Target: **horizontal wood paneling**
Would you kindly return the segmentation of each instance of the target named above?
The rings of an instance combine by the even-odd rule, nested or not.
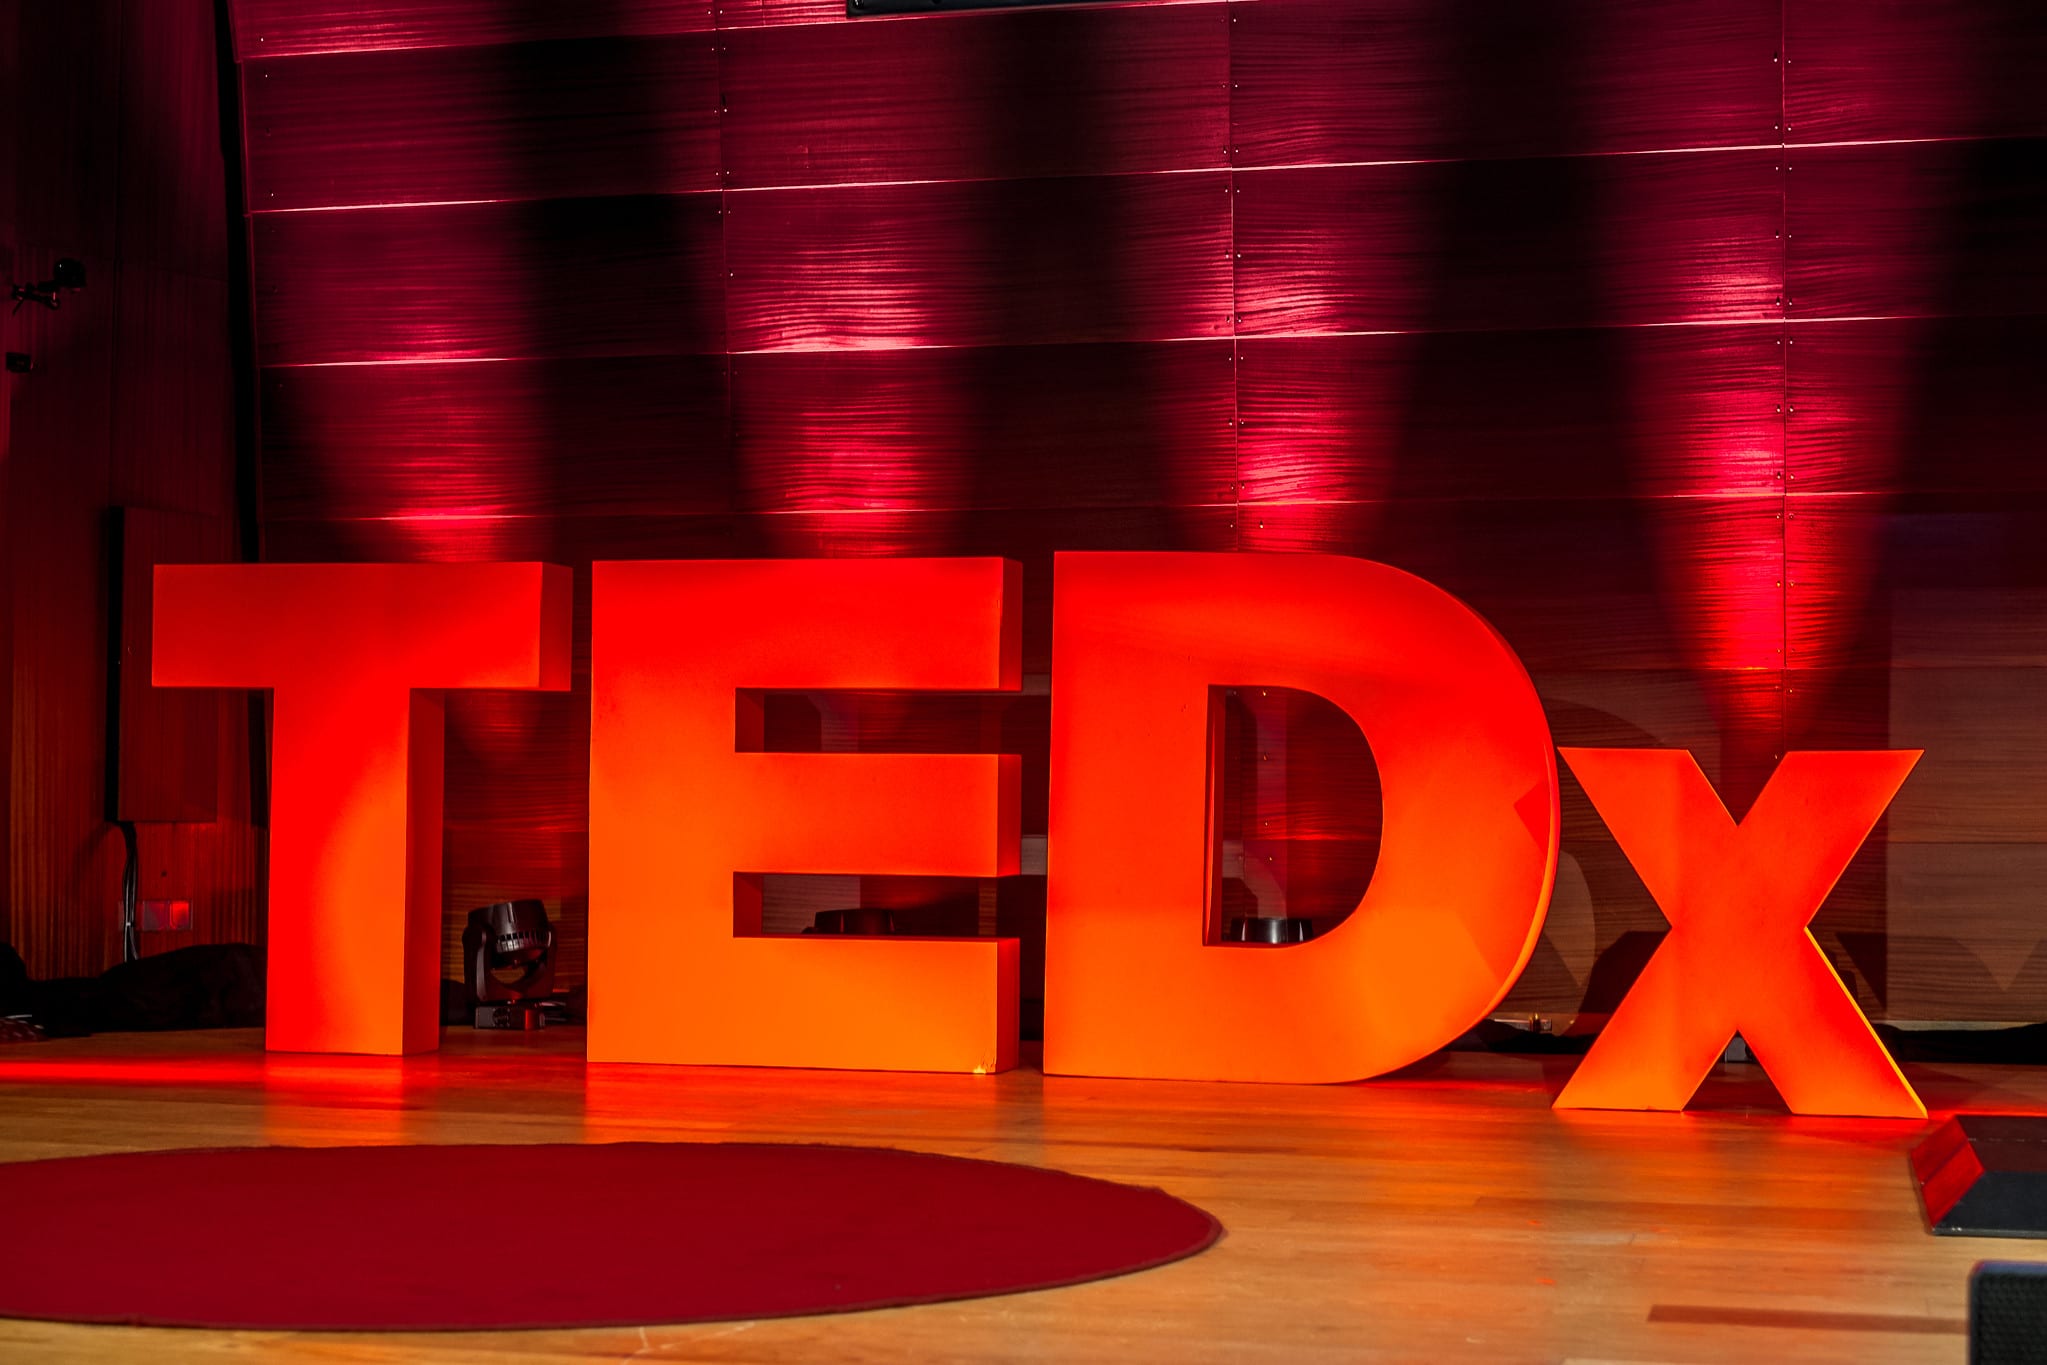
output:
[[[1242,497],[1247,501],[1679,496],[1775,493],[1782,489],[1781,419],[1777,392],[1783,343],[1775,328],[1737,326],[1257,338],[1239,342],[1238,397]]]
[[[1150,11],[1099,7],[998,13],[949,22],[870,22],[742,30],[723,37],[724,167],[731,188],[872,181],[1120,173],[1222,166],[1227,148],[1228,18],[1222,5],[1185,5]]]
[[[748,549],[733,518],[668,516],[616,517],[449,515],[422,521],[384,516],[366,518],[281,520],[266,525],[265,559],[283,562],[334,562],[506,560],[537,560],[577,566],[578,603],[588,600],[588,577],[580,568],[596,558],[715,558],[741,556]]]
[[[1474,497],[1445,501],[1369,504],[1312,503],[1244,504],[1239,508],[1238,549],[1356,554],[1407,569],[1462,598],[1500,629],[1532,670],[1781,668],[1782,664],[1782,528],[1775,499],[1705,498],[1650,504],[1634,500],[1496,501]]]
[[[1951,0],[1935,6],[1904,0],[1795,0],[1784,7],[1785,42],[1791,63],[1785,72],[1784,91],[1790,138],[1798,143],[1896,138],[2047,135],[2047,97],[2038,76],[2047,66],[2047,29],[2033,0]]]
[[[523,825],[539,844],[584,827],[587,818],[588,716],[587,671],[577,675],[575,692],[532,693],[473,691],[449,693],[448,756],[446,798],[449,821],[463,824]],[[578,632],[587,644],[586,627]]]
[[[1772,317],[1780,291],[1778,162],[1774,152],[1714,152],[1665,157],[1565,159],[1308,168],[1240,173],[1236,178],[1237,310],[1245,333],[1513,328],[1721,321]]]
[[[716,195],[631,197],[263,215],[254,220],[260,362],[264,365],[469,358],[521,358],[707,352],[723,349],[719,283],[720,221]]]
[[[590,0],[586,3],[561,3],[557,0],[283,0],[232,0],[238,51],[243,60],[291,54],[378,49],[479,45],[626,35],[659,35],[710,29],[712,0]]]
[[[1050,555],[1059,548],[1307,549],[1378,557],[1441,583],[1495,623],[1528,662],[1561,742],[1691,747],[1733,809],[1746,809],[1785,747],[1922,743],[1937,750],[1817,920],[1820,941],[1866,1006],[1893,1014],[1977,1008],[1955,954],[1987,953],[2000,1010],[2029,1002],[2019,899],[1970,848],[2028,850],[2031,672],[2047,663],[2038,389],[2046,137],[2030,11],[2013,0],[1964,0],[1948,10],[1837,0],[1587,0],[1504,8],[1477,0],[1254,0],[847,19],[843,0],[715,0],[685,0],[345,7],[322,0],[241,0],[258,207],[397,198],[530,199],[394,213],[265,214],[258,223],[268,542],[281,559],[1010,554],[1025,561],[1027,669],[1049,667]],[[557,899],[572,954],[581,934],[583,682],[565,698],[462,697],[451,709],[448,921],[514,881]],[[1549,927],[1508,1008],[1608,1010],[1664,922],[1589,804],[1566,778],[1564,858]],[[1281,815],[1314,826],[1343,788],[1308,737]],[[1302,876],[1333,887],[1343,868],[1303,852]]]
[[[2036,843],[2006,845],[1906,843],[1890,849],[1882,887],[1887,912],[1886,959],[1889,1013],[1907,1019],[2034,1022],[2047,1015],[2047,952],[2043,952],[2038,889],[2047,873],[2047,849]]]
[[[1219,503],[1231,500],[1235,458],[1232,419],[1234,373],[1230,344],[1221,340],[1127,345],[761,353],[735,356],[733,402],[743,510],[765,512],[870,508],[1061,507]]]
[[[11,439],[6,462],[6,580],[12,600],[11,856],[7,940],[20,944],[35,976],[94,975],[118,959],[117,907],[123,844],[106,817],[106,750],[109,631],[110,438],[117,290],[104,287],[74,295],[61,312],[25,311],[12,320],[11,345],[38,357],[34,384],[7,376]],[[56,252],[20,249],[14,259],[21,278],[46,279]],[[87,260],[89,277],[112,283],[116,263],[93,256]]]
[[[2047,829],[2047,736],[2037,719],[2047,704],[2047,667],[1976,669],[1945,667],[1892,670],[1889,683],[1889,745],[1926,750],[1908,785],[1894,802],[1888,821],[1892,842],[2035,844]],[[2013,886],[2008,894],[2038,912],[2039,888]]]
[[[1963,316],[2047,313],[2047,253],[2039,249],[2047,234],[2047,139],[1798,149],[1787,157],[1787,266],[1791,313],[1797,317]]]
[[[1796,490],[1817,493],[1925,493],[2009,491],[2047,492],[2047,464],[2039,358],[2047,349],[2047,316],[2008,318],[1871,320],[1811,323],[1791,329],[1787,394],[1786,443],[1789,481]]]
[[[1492,4],[1482,0],[1265,0],[1232,6],[1232,144],[1237,165],[1527,156],[1771,143],[1777,137],[1779,5],[1772,0],[1623,0],[1617,3]]]
[[[733,350],[1110,341],[1228,335],[1230,194],[1224,175],[1191,175],[943,183],[754,192],[729,196],[725,234]]]
[[[718,57],[708,34],[654,39],[612,39],[444,49],[359,52],[250,62],[245,69],[249,172],[257,211],[323,206],[666,193],[713,189],[719,185]]]
[[[1787,635],[1793,666],[1801,668],[1856,666],[1904,668],[2047,666],[2047,500],[2034,493],[1899,498],[1846,495],[1795,496],[1787,501]]]
[[[981,22],[996,16],[1001,11],[984,9],[898,16],[864,16],[849,20],[847,0],[714,0],[717,26],[721,29],[741,29],[767,26],[806,25],[843,26],[853,22],[863,26],[897,23],[920,24],[943,24]],[[1225,0],[1116,0],[1117,8],[1174,7],[1187,4],[1198,4],[1205,8],[1222,8]]]
[[[266,515],[272,519],[401,516],[657,514],[696,515],[729,511],[733,487],[726,432],[726,357],[660,357],[275,368],[263,374]]]
[[[1898,668],[1881,664],[1826,670],[1800,670],[1787,675],[1787,714],[1794,724],[1787,741],[1798,748],[1913,748],[1925,751],[1886,813],[1887,838],[1891,844],[2023,844],[2037,842],[2047,825],[2047,738],[2036,718],[2047,701],[2047,665],[1974,666],[1946,664]],[[2034,904],[2033,888],[2012,888]]]

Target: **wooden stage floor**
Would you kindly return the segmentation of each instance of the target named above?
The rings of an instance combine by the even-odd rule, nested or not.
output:
[[[1048,1079],[1032,1068],[983,1077],[582,1066],[580,1031],[491,1035],[454,1030],[439,1054],[401,1062],[263,1056],[256,1032],[116,1036],[0,1048],[0,1160],[158,1148],[251,1144],[785,1140],[876,1144],[1037,1164],[1164,1188],[1214,1211],[1229,1229],[1221,1245],[1192,1260],[1114,1280],[1008,1297],[808,1319],[568,1332],[384,1335],[221,1333],[0,1321],[0,1361],[1070,1361],[1963,1361],[1966,1272],[1981,1258],[2047,1260],[2047,1243],[1932,1238],[1923,1230],[1905,1160],[1924,1124],[1789,1118],[1753,1066],[1723,1066],[1702,1096],[1713,1108],[1681,1115],[1555,1113],[1547,1106],[1570,1060],[1449,1054],[1382,1081],[1332,1088]],[[1936,1110],[2047,1111],[2047,1069],[1919,1067],[1907,1071]],[[544,1212],[509,1218],[502,1248],[543,1289],[548,1257]],[[470,1247],[491,1245],[495,1207],[481,1197]]]

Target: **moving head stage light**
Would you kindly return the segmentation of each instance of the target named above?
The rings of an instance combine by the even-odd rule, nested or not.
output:
[[[533,898],[494,903],[471,912],[463,935],[466,985],[475,1008],[474,1025],[478,1028],[539,1029],[551,1020],[564,1023],[570,1017],[568,1004],[554,995],[556,938],[542,902]]]

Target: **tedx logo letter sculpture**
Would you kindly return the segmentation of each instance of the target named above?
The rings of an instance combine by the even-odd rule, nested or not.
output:
[[[1532,683],[1505,639],[1450,594],[1384,564],[1320,555],[1089,553],[1055,557],[1045,1053],[1047,1070],[1066,1074],[1337,1082],[1384,1074],[1438,1049],[1493,1010],[1537,944],[1557,866],[1559,829],[1556,753]],[[598,562],[592,576],[589,1055],[593,1060],[993,1071],[1014,1065],[1017,943],[1014,939],[794,938],[761,933],[761,877],[806,872],[1002,876],[1017,871],[1019,759],[1003,754],[766,753],[760,694],[768,690],[996,691],[1020,687],[1020,568],[1001,559]],[[435,1047],[440,907],[441,696],[447,689],[568,687],[570,572],[539,564],[165,566],[156,571],[156,685],[273,690],[269,1047],[393,1054]],[[1684,751],[1567,749],[1564,755],[1673,927],[1558,1101],[1561,1107],[1682,1109],[1732,1033],[1740,1030],[1795,1112],[1915,1117],[1924,1111],[1805,927],[1916,761],[1917,752],[1791,753],[1739,823]],[[1276,685],[1317,693],[1350,714],[1370,742],[1383,794],[1380,855],[1360,905],[1330,934],[1285,949],[1222,946],[1209,902],[1214,687]]]
[[[1563,755],[1673,927],[1558,1098],[1558,1107],[1682,1109],[1736,1031],[1740,1031],[1794,1113],[1924,1118],[1924,1109],[1805,927],[1920,756],[1919,751],[1795,752],[1786,755],[1745,817],[1737,825],[1687,751],[1565,749]]]
[[[273,692],[266,1043],[272,1050],[395,1054],[438,1046],[444,690],[464,688],[567,690],[569,683],[571,577],[563,567],[503,564],[161,566],[156,570],[152,666],[155,685],[266,689]]]

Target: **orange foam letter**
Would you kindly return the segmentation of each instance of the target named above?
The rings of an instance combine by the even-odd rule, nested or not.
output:
[[[1558,1108],[1682,1109],[1738,1030],[1795,1113],[1918,1118],[1925,1110],[1805,927],[1920,756],[1920,751],[1794,752],[1786,755],[1747,815],[1736,824],[1687,750],[1565,749],[1564,757],[1671,924],[1670,931],[1556,1101]]]
[[[1007,755],[761,753],[761,689],[999,690],[1020,687],[1020,569],[1001,559],[609,562],[594,566],[590,831],[589,1055],[592,1060],[922,1070],[1000,1070],[1015,1062],[1016,940],[763,936],[760,874],[852,872],[978,876],[1014,874],[1018,855],[1018,758]]]
[[[569,686],[571,577],[568,569],[532,563],[432,564],[162,566],[155,570],[153,681],[158,686],[270,689],[273,693],[266,1044],[271,1050],[389,1054],[430,1050],[438,1045],[442,910],[441,842],[444,688],[565,689]]]
[[[1446,1044],[1496,1006],[1532,954],[1550,893],[1558,851],[1557,775],[1547,724],[1529,678],[1504,640],[1461,602],[1419,579],[1387,566],[1335,556],[1087,552],[1056,557],[1045,1068],[1054,1073],[1235,1080],[1346,1081],[1394,1070]],[[1361,905],[1334,931],[1298,946],[1255,948],[1206,943],[1211,687],[1225,684],[1281,686],[1318,693],[1347,710],[1364,732],[1379,770],[1383,798],[1382,849]]]

